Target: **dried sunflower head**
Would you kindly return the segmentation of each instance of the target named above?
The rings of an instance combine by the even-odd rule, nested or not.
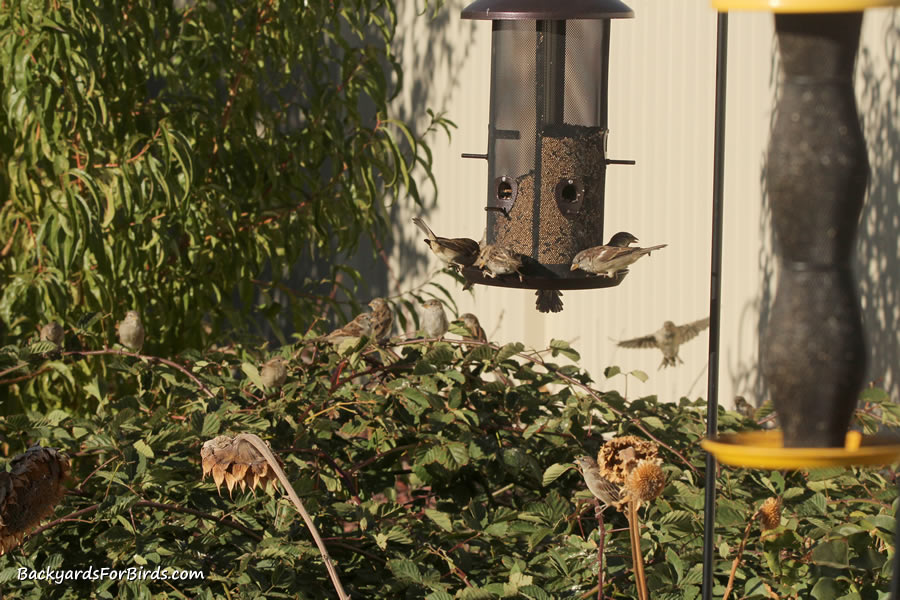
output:
[[[642,502],[650,502],[659,496],[665,487],[666,481],[665,475],[660,465],[662,461],[657,459],[641,459],[637,465],[626,477],[625,489],[630,498]]]
[[[635,436],[625,436],[610,439],[601,447],[597,461],[602,475],[614,483],[624,484],[628,475],[638,464],[642,460],[655,460],[658,456],[658,446],[654,443]]]
[[[218,436],[204,443],[201,450],[203,477],[211,473],[218,490],[224,481],[230,495],[237,484],[243,491],[248,485],[252,491],[258,486],[264,490],[270,481],[277,481],[275,473],[262,455],[250,442],[238,435],[233,439],[227,436]]]
[[[54,508],[65,494],[64,482],[69,473],[69,462],[66,456],[54,449],[34,446],[24,453],[13,458],[10,464],[11,468],[9,472],[0,472],[0,555],[20,544],[25,534],[39,524],[41,520],[53,512]]]
[[[782,512],[782,504],[780,498],[774,497],[768,497],[763,503],[758,512],[763,531],[774,529],[779,526]]]

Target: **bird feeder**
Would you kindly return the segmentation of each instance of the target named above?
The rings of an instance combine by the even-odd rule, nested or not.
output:
[[[506,247],[531,259],[524,270],[524,281],[513,275],[489,279],[478,268],[468,267],[462,271],[469,282],[508,287],[558,290],[599,288],[619,285],[625,273],[607,278],[569,270],[572,259],[579,251],[603,244],[604,191],[607,165],[635,163],[607,158],[607,122],[610,21],[616,18],[633,18],[633,10],[618,0],[477,0],[462,10],[462,19],[492,20],[492,46],[488,146],[486,154],[462,154],[466,158],[486,159],[488,165],[486,242]]]

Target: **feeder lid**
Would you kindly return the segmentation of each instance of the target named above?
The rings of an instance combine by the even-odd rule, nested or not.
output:
[[[634,11],[619,0],[476,0],[462,10],[461,17],[465,19],[494,20],[558,20],[634,18]]]

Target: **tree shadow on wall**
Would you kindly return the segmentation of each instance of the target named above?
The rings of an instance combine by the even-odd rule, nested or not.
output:
[[[403,55],[404,45],[408,44],[416,49],[410,62],[404,63],[405,87],[411,88],[408,104],[396,103],[396,118],[416,125],[421,132],[430,121],[424,109],[429,108],[439,114],[452,106],[458,111],[467,104],[462,101],[466,94],[483,95],[487,104],[486,86],[475,90],[462,90],[460,75],[472,52],[479,22],[460,18],[461,11],[472,0],[447,0],[432,12],[433,0],[406,1],[397,18],[409,24],[413,9],[421,16],[415,16],[414,27],[415,36],[404,36],[396,41],[395,47],[397,56]],[[407,222],[401,222],[406,214],[401,206],[395,203],[391,209],[391,221],[395,226],[388,253],[398,258],[396,285],[403,284],[405,274],[421,275],[429,260],[427,246],[422,243],[422,235]],[[428,213],[436,207],[440,191],[430,189],[431,182],[423,182],[420,191],[423,201],[422,212],[438,234],[451,237],[465,236],[479,238],[481,232],[460,232],[448,231],[427,218]],[[428,141],[434,151],[435,145],[449,143],[440,130],[433,133]],[[453,198],[445,195],[440,199],[444,202],[468,204],[471,199]],[[449,73],[449,81],[436,81],[436,77]],[[449,120],[457,121],[460,115],[447,113]],[[464,160],[457,156],[448,160]]]
[[[862,124],[869,151],[870,175],[867,199],[862,211],[857,249],[856,271],[867,338],[870,350],[868,375],[875,385],[885,388],[895,401],[900,400],[900,275],[900,121],[900,15],[892,10],[885,22],[880,38],[883,45],[884,65],[878,63],[867,48],[862,49],[857,60],[857,76],[862,84],[858,99]]]

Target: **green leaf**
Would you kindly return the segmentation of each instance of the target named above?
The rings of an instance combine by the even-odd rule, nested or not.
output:
[[[837,600],[837,599],[841,593],[841,587],[834,579],[826,577],[821,577],[813,587],[810,593],[812,598],[816,600]]]
[[[143,440],[139,439],[134,442],[133,446],[138,453],[147,458],[154,458],[154,454],[150,446]]]
[[[445,531],[452,532],[453,528],[450,517],[447,513],[433,509],[425,509],[425,515]]]
[[[643,383],[647,381],[649,377],[644,371],[638,370],[633,370],[628,373]]]
[[[565,463],[556,463],[551,465],[544,471],[542,479],[542,485],[546,487],[562,475],[571,469],[575,469],[573,465]]]
[[[522,352],[524,349],[524,344],[517,342],[515,343],[510,343],[506,344],[498,350],[495,359],[496,362],[502,362],[518,353]]]
[[[821,543],[812,549],[811,558],[812,562],[825,566],[836,568],[847,568],[849,565],[849,548],[847,542],[843,540],[833,540]]]
[[[259,390],[265,390],[265,386],[260,377],[258,369],[254,364],[247,362],[243,362],[241,366],[242,371]]]

